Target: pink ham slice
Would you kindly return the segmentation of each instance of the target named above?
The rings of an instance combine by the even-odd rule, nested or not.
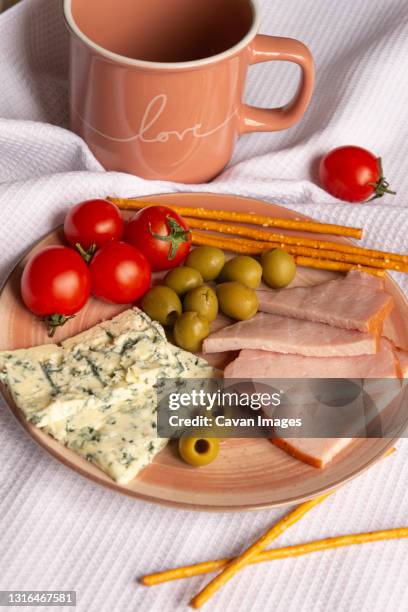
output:
[[[377,349],[377,337],[354,330],[345,330],[318,323],[263,313],[259,313],[251,319],[234,324],[212,333],[203,343],[203,353],[214,353],[244,349],[258,349],[280,353],[286,353],[317,357],[351,356],[375,354]]]
[[[323,323],[340,328],[358,330],[362,332],[380,334],[385,317],[389,314],[393,306],[393,298],[384,291],[382,279],[354,270],[343,277],[310,287],[299,287],[277,291],[258,290],[259,310],[268,313]]]
[[[351,444],[353,438],[273,438],[271,442],[295,458],[314,467],[323,468],[337,456],[340,452]]]
[[[286,355],[256,350],[242,350],[237,359],[228,365],[224,372],[224,377],[232,379],[247,378],[257,379],[300,378],[304,377],[315,378],[392,378],[400,376],[403,363],[408,367],[408,358],[401,355],[398,359],[391,343],[385,339],[381,339],[378,353],[375,355],[341,358],[334,357],[325,359],[292,355]],[[292,456],[315,467],[323,468],[341,452],[352,443],[353,438],[289,438],[277,437],[270,441]]]
[[[248,378],[266,378],[270,379],[301,378],[383,378],[400,376],[399,364],[391,343],[382,337],[379,344],[378,354],[348,357],[333,357],[324,359],[317,357],[306,357],[301,355],[287,354],[258,350],[242,350],[237,358],[224,369],[224,377],[233,379]]]

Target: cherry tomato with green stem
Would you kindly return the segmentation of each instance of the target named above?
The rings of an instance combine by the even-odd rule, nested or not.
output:
[[[21,292],[23,301],[29,310],[44,320],[50,336],[54,335],[56,328],[64,324],[85,305],[90,295],[91,282],[89,269],[79,253],[67,247],[54,245],[46,247],[30,257],[24,269],[21,280]]]
[[[165,270],[178,266],[187,257],[191,244],[191,234],[185,220],[170,208],[163,206],[151,206],[141,210],[134,215],[125,228],[125,240],[142,251],[149,261],[154,271]]]
[[[111,240],[121,240],[124,229],[124,222],[119,208],[114,204],[106,200],[100,199],[95,199],[78,203],[69,210],[64,221],[64,232],[66,240],[73,248],[77,248],[86,261],[89,262],[96,250]]]
[[[387,193],[395,196],[395,192],[390,189],[388,181],[384,178],[381,159],[377,157],[369,151],[363,148],[355,146],[343,146],[332,150],[322,158],[319,168],[320,183],[325,190],[335,197],[350,202],[361,202],[381,197]]]

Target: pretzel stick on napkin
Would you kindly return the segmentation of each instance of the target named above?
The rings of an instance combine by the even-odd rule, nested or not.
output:
[[[190,605],[194,608],[199,608],[240,570],[249,563],[274,540],[316,506],[323,501],[330,495],[334,493],[334,490],[322,495],[314,498],[301,504],[279,521],[239,556],[232,560],[221,573],[216,576],[206,587],[191,600]]]
[[[251,560],[250,564],[256,564],[279,559],[292,558],[326,550],[330,550],[338,548],[380,541],[395,539],[408,538],[408,527],[403,527],[393,529],[338,536],[285,547],[267,550],[260,553]],[[225,558],[223,559],[211,560],[147,575],[141,579],[142,584],[148,586],[152,586],[175,580],[197,576],[217,571],[222,569],[230,563],[232,559]]]
[[[239,556],[234,559],[201,591],[191,600],[190,605],[194,608],[198,609],[207,602],[210,597],[214,594],[234,576],[235,574],[252,561],[274,540],[291,526],[299,520],[308,512],[337,490],[332,490],[325,494],[305,502],[299,505],[271,528],[253,544],[248,548]],[[395,452],[395,448],[391,448],[382,456],[385,458]]]

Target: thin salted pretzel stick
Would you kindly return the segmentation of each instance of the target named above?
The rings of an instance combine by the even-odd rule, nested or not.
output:
[[[233,211],[217,210],[170,205],[170,208],[184,217],[190,217],[202,219],[209,219],[248,223],[265,227],[278,227],[283,229],[287,229],[352,237],[359,239],[362,237],[362,229],[339,225],[322,223],[297,219],[289,219],[272,217],[251,213],[242,213]],[[146,202],[136,199],[132,199],[109,197],[107,199],[115,204],[120,208],[126,210],[138,210],[153,205],[152,202]]]
[[[281,519],[252,545],[239,556],[234,559],[201,591],[191,600],[190,606],[197,609],[203,605],[224,585],[239,571],[250,562],[274,540],[316,506],[323,501],[335,491],[330,492],[312,499],[301,504]]]
[[[394,261],[386,261],[383,259],[378,259],[357,254],[356,255],[327,250],[314,249],[306,246],[296,246],[290,245],[280,242],[264,242],[240,238],[225,236],[219,237],[214,234],[209,234],[202,232],[192,231],[193,238],[198,236],[197,240],[200,240],[203,236],[207,236],[214,241],[219,240],[224,242],[229,240],[231,245],[237,245],[241,244],[249,247],[253,250],[253,254],[260,254],[266,250],[277,248],[281,248],[294,255],[302,255],[319,259],[326,259],[336,261],[343,261],[347,263],[359,264],[371,267],[385,269],[392,269],[401,272],[408,272],[408,264],[401,263]]]
[[[301,544],[263,551],[251,560],[249,564],[256,564],[279,559],[292,558],[316,552],[372,542],[403,538],[408,538],[408,527],[399,528],[339,536],[317,540]],[[167,582],[199,575],[211,573],[224,568],[233,560],[225,557],[224,559],[212,560],[155,573],[144,576],[141,580],[142,584],[148,586],[152,586]]]
[[[294,545],[281,548],[264,551],[259,554],[250,562],[254,564],[277,559],[294,557],[330,549],[372,542],[382,540],[402,538],[408,537],[408,528],[394,528],[396,529],[385,530],[340,536],[318,540],[298,545]],[[222,559],[206,561],[191,565],[172,569],[143,576],[141,579],[141,583],[147,586],[152,586],[166,582],[195,576],[212,572],[222,569],[232,561],[232,559],[226,558]],[[395,452],[396,448],[392,448],[381,458],[386,458]]]
[[[364,256],[364,257],[384,260],[388,263],[388,260],[400,262],[408,264],[408,256],[390,252],[356,246],[352,244],[346,244],[300,236],[287,235],[282,233],[277,233],[262,229],[256,229],[251,227],[233,224],[223,223],[217,221],[186,218],[184,219],[191,229],[206,230],[250,239],[258,241],[279,243],[301,247],[307,247],[315,249],[327,250]]]
[[[295,256],[295,261],[297,265],[305,267],[335,271],[340,271],[347,272],[351,270],[356,269],[369,274],[380,277],[384,277],[385,271],[382,269],[369,267],[358,264],[353,264],[328,260],[318,259],[302,256]]]
[[[239,571],[254,559],[273,541],[287,529],[302,518],[305,514],[311,510],[318,504],[325,500],[329,495],[333,494],[336,490],[332,490],[325,494],[303,503],[298,506],[272,527],[253,544],[240,555],[234,559],[212,580],[191,600],[190,605],[194,608],[198,609],[203,605],[224,585]],[[392,448],[384,454],[382,458],[386,458],[396,451]]]
[[[225,237],[219,237],[212,234],[208,234],[204,232],[192,231],[192,242],[196,245],[216,246],[223,249],[245,254],[256,255],[260,254],[264,251],[273,248],[281,248],[294,255],[295,260],[298,265],[309,267],[339,271],[348,271],[353,269],[357,269],[381,277],[384,275],[384,269],[381,267],[368,266],[361,264],[356,261],[352,263],[330,259],[332,253],[325,251],[318,251],[304,247],[293,247],[278,243],[265,243],[237,238]],[[337,252],[333,256],[338,257]]]

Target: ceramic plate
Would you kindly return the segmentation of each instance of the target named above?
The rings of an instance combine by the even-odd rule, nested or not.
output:
[[[338,486],[364,471],[395,443],[396,439],[357,439],[326,469],[320,470],[301,463],[263,439],[224,440],[219,458],[211,465],[198,469],[190,468],[179,460],[176,448],[171,444],[157,456],[152,464],[143,470],[137,478],[126,486],[119,486],[98,469],[26,422],[6,391],[2,389],[11,410],[32,438],[59,461],[79,474],[103,486],[139,499],[191,509],[232,511],[265,508],[297,502],[307,499]],[[0,296],[0,350],[28,347],[50,342],[40,321],[36,320],[22,305],[19,295],[19,283],[25,257],[16,267],[8,279]],[[256,200],[227,195],[183,193],[146,197],[146,201],[177,205],[251,212],[290,218],[304,218],[284,208]],[[117,314],[126,308],[108,304],[92,299],[79,314],[56,334],[56,342],[60,341]],[[396,305],[390,327],[392,333],[403,347],[408,347],[408,302],[393,280],[387,276],[386,281],[387,289],[394,297]],[[314,284],[334,275],[323,271],[300,268],[298,281],[302,284]],[[61,243],[60,231],[55,231],[44,238],[31,250],[30,254],[46,245]]]

